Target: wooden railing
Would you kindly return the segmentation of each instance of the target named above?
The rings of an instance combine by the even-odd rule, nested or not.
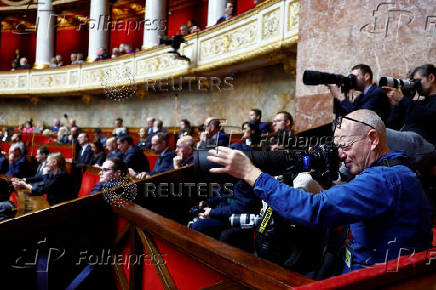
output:
[[[388,265],[381,265],[317,282],[223,243],[193,230],[175,221],[184,211],[183,201],[193,201],[188,197],[159,199],[151,196],[144,198],[140,190],[147,184],[158,185],[163,182],[198,182],[191,166],[167,172],[136,182],[139,194],[136,200],[140,204],[124,201],[123,206],[109,205],[103,199],[104,192],[60,204],[44,210],[0,223],[0,231],[3,235],[0,244],[0,252],[5,255],[1,263],[14,263],[14,259],[23,247],[28,247],[23,236],[32,241],[42,235],[46,235],[48,240],[53,239],[61,240],[64,248],[73,252],[77,250],[78,241],[90,247],[102,248],[110,244],[114,254],[127,253],[138,255],[145,254],[156,257],[152,266],[161,284],[164,289],[177,289],[181,271],[185,277],[193,276],[191,281],[195,281],[199,272],[191,273],[188,265],[178,266],[170,262],[173,257],[163,257],[162,248],[170,249],[177,259],[176,252],[183,256],[184,261],[200,265],[200,271],[216,273],[218,282],[214,281],[209,287],[219,289],[232,286],[235,290],[246,287],[264,289],[281,289],[297,287],[316,289],[338,288],[345,289],[364,287],[375,288],[402,283],[411,284],[410,279],[419,279],[417,275],[426,274],[427,287],[433,285],[430,273],[436,272],[436,263],[425,265],[429,260],[428,253],[419,253],[411,257],[403,257],[398,260],[390,261]],[[115,262],[112,266],[116,284],[119,289],[141,289],[146,282],[144,265],[132,265],[128,268]],[[68,285],[67,281],[74,279],[84,266],[72,265],[78,260],[70,257],[72,260],[60,260],[61,266],[69,265],[72,275],[49,275],[55,285]],[[11,270],[8,264],[0,268],[12,278],[18,277],[17,272]],[[23,281],[26,273],[19,272]]]

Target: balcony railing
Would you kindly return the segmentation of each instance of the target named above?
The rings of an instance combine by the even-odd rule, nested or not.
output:
[[[186,37],[187,42],[180,47],[179,52],[189,58],[191,62],[176,59],[173,55],[168,53],[171,49],[167,46],[154,48],[135,54],[125,55],[113,60],[101,61],[89,64],[64,66],[60,68],[39,70],[28,70],[0,73],[0,96],[27,95],[59,95],[69,93],[75,93],[101,91],[108,86],[118,87],[133,84],[143,84],[149,81],[174,77],[189,76],[252,60],[296,43],[298,39],[298,22],[299,2],[295,0],[270,0],[260,4],[255,8],[224,23]]]

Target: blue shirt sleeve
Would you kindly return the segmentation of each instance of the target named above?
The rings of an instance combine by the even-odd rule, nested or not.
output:
[[[386,211],[392,206],[394,198],[392,189],[388,183],[382,179],[386,178],[381,169],[373,168],[367,169],[346,185],[338,185],[314,195],[281,183],[266,173],[262,173],[255,182],[254,193],[266,202],[283,217],[295,223],[303,226],[316,227],[328,227],[351,224],[360,221],[370,219]]]

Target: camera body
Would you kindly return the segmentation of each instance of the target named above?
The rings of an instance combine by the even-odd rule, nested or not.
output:
[[[303,74],[303,83],[306,85],[321,85],[334,84],[341,88],[342,93],[348,93],[352,89],[356,89],[356,78],[352,73],[346,76],[339,74],[334,74],[325,72],[317,71],[312,71],[306,70]]]
[[[192,207],[189,211],[189,215],[192,217],[197,217],[199,213],[204,213],[204,209],[198,206],[196,206]]]

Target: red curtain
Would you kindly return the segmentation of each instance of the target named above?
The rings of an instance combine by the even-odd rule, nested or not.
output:
[[[238,0],[236,4],[237,6],[236,13],[239,14],[243,13],[255,7],[254,0]]]
[[[204,29],[206,27],[207,23],[208,6],[207,1],[202,1],[201,3],[190,6],[172,11],[169,16],[168,23],[168,36],[171,37],[179,33],[180,31],[180,25],[187,24],[188,20],[193,20],[200,29]]]
[[[19,34],[14,31],[2,31],[0,37],[0,70],[11,70],[11,62],[14,57],[14,53],[16,48],[20,49],[22,55],[27,57],[29,65],[30,63],[32,66],[35,60],[36,46],[36,31],[29,32],[28,34]]]
[[[107,53],[112,54],[112,48],[117,47],[122,43],[127,44],[131,46],[134,51],[136,47],[142,47],[143,40],[144,26],[144,21],[136,21],[132,20],[123,22],[120,21],[110,29],[110,51]]]
[[[79,30],[75,28],[67,29],[58,30],[56,34],[56,55],[58,54],[62,55],[64,62],[66,65],[70,64],[70,53],[82,53],[85,60],[88,53],[88,39],[89,33],[87,29],[81,29]]]

